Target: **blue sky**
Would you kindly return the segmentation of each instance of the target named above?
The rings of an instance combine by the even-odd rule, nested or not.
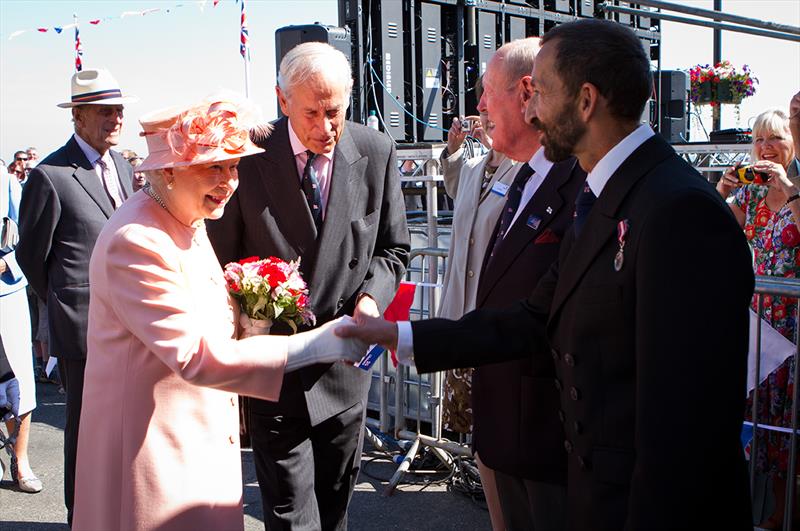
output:
[[[69,80],[74,68],[73,31],[39,33],[30,31],[9,40],[14,31],[70,24],[73,13],[78,14],[84,51],[84,67],[107,67],[116,78],[125,92],[139,97],[140,101],[126,106],[126,120],[119,148],[132,148],[144,154],[144,142],[139,136],[138,116],[162,107],[197,100],[221,88],[244,92],[244,69],[238,47],[239,29],[239,6],[232,0],[221,0],[216,7],[208,0],[202,12],[198,0],[34,1],[0,0],[0,157],[8,161],[15,150],[33,145],[46,154],[63,144],[72,132],[69,111],[55,106],[69,98]],[[251,44],[251,96],[262,108],[266,119],[276,116],[275,90],[274,30],[287,25],[314,23],[338,25],[337,0],[246,0]],[[792,94],[800,90],[800,44],[725,32],[723,39],[723,56],[738,66],[747,62],[761,81],[758,93],[741,106],[742,123],[766,107],[787,107]],[[667,23],[663,27],[662,68],[689,68],[695,64],[711,62],[711,30]],[[800,2],[796,0],[722,0],[727,12],[800,26]],[[101,22],[98,26],[89,25],[88,20],[119,16],[126,11],[140,11],[159,7],[161,12]],[[723,128],[735,125],[734,109],[725,109]],[[683,2],[711,9],[712,0]]]

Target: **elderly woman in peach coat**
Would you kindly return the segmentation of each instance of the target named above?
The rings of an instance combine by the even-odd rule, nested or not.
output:
[[[296,336],[258,336],[235,341],[238,308],[229,297],[221,269],[207,237],[203,219],[218,219],[238,184],[237,165],[240,157],[264,151],[252,144],[239,119],[239,107],[229,102],[212,100],[184,111],[161,111],[141,120],[150,154],[139,169],[148,170],[148,185],[125,202],[113,215],[98,238],[90,264],[91,295],[85,387],[78,445],[74,530],[243,529],[241,461],[239,449],[238,394],[276,401],[279,396],[283,373],[310,364],[359,359],[367,345],[345,342],[332,334],[338,321]]]

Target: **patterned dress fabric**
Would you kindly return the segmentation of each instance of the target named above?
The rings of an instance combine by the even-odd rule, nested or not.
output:
[[[745,233],[753,251],[755,274],[794,278],[800,270],[800,232],[789,207],[785,205],[776,213],[767,206],[766,198],[769,187],[750,185],[740,188],[735,194],[733,203],[745,212]],[[796,356],[791,356],[758,386],[758,423],[784,427],[791,427],[794,364]],[[758,440],[756,462],[758,470],[772,476],[786,477],[790,447],[790,435],[775,431],[757,430]],[[761,317],[790,341],[796,343],[795,332],[798,314],[798,302],[790,298],[764,295]],[[746,419],[752,420],[752,393],[747,402]],[[753,310],[757,312],[757,299],[753,298]]]

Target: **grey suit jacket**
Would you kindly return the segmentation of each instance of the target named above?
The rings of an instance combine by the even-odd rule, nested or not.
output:
[[[60,358],[83,359],[86,355],[86,334],[88,322],[89,288],[89,262],[97,237],[114,209],[97,174],[73,137],[65,145],[48,156],[31,172],[23,191],[20,209],[20,241],[16,250],[17,260],[32,287],[40,298],[47,301],[50,337],[49,350]],[[132,194],[132,170],[130,164],[118,153],[110,151],[127,197]]]
[[[369,293],[383,312],[391,301],[407,265],[410,243],[393,142],[388,138],[358,124],[348,122],[334,150],[332,179],[324,224],[318,238],[301,186],[289,139],[286,118],[275,121],[275,131],[262,145],[266,152],[242,159],[239,167],[240,185],[227,206],[221,219],[208,223],[209,236],[222,264],[249,256],[276,256],[286,260],[302,257],[301,270],[309,288],[310,304],[320,324],[353,312],[357,296],[362,292]],[[302,415],[306,409],[314,425],[343,411],[365,398],[370,379],[368,373],[342,363],[312,366],[285,376],[279,404],[256,401],[250,408],[263,414]],[[275,325],[271,333],[289,333],[289,328]]]

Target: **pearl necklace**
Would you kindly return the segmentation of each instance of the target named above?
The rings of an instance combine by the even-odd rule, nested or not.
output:
[[[167,207],[163,200],[152,187],[148,182],[143,188],[144,192],[154,200],[158,204],[165,210],[169,212]]]

